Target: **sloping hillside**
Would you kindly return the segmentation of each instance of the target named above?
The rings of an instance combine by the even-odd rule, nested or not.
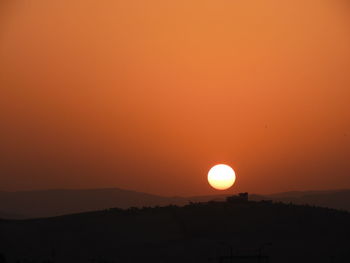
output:
[[[305,191],[289,192],[270,195],[264,196],[252,196],[252,200],[259,200],[268,199],[282,202],[286,203],[301,204],[305,204],[331,208],[350,211],[350,190],[335,190],[331,191]]]
[[[182,207],[170,206],[166,207],[122,210],[118,209],[52,218],[20,221],[0,221],[0,247],[2,252],[11,262],[17,260],[36,262],[42,262],[49,259],[55,262],[201,262],[230,262],[232,256],[233,262],[258,262],[268,256],[270,262],[309,262],[328,263],[333,258],[335,262],[348,262],[349,258],[350,217],[348,213],[328,209],[263,202],[251,202],[238,204],[223,202],[210,202],[193,204]],[[239,260],[245,257],[246,261]]]
[[[115,188],[111,189],[70,190],[25,191],[23,192],[0,192],[0,218],[13,219],[27,218],[50,217],[69,214],[100,210],[117,207],[122,208],[150,206],[179,205],[184,205],[190,202],[205,202],[213,200],[224,200],[229,195],[217,195],[182,197],[166,197]],[[265,196],[259,195],[250,195],[250,200],[256,201],[265,200],[273,200],[288,203],[313,205],[350,211],[350,190],[341,190],[337,191],[321,191],[289,192]]]
[[[24,216],[24,218],[44,217],[48,217],[105,209],[113,207],[126,208],[135,206],[136,207],[162,205],[166,205],[175,202],[179,203],[182,199],[164,197],[155,195],[120,189],[115,188],[113,189],[101,189],[79,190],[58,190],[36,191],[10,192],[0,192],[0,210],[7,214],[19,214]]]

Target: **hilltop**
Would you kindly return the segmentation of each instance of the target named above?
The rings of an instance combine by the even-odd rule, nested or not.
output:
[[[32,191],[6,192],[0,192],[0,218],[13,219],[18,219],[59,216],[61,215],[93,211],[107,209],[113,207],[125,209],[133,207],[176,205],[184,205],[190,202],[205,202],[213,200],[224,200],[228,195],[216,195],[181,197],[168,197],[133,191],[116,188],[108,189],[64,190],[66,189]],[[289,192],[270,195],[251,195],[250,200],[260,201],[261,200],[270,200],[298,204],[306,204],[337,209],[350,211],[350,190],[339,190],[335,191],[317,191]]]

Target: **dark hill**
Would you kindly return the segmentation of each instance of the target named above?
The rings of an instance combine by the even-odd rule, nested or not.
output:
[[[17,260],[24,262],[43,262],[49,258],[54,262],[231,262],[230,256],[235,257],[232,262],[261,262],[258,256],[269,255],[269,262],[349,262],[350,258],[349,248],[350,224],[350,213],[330,209],[263,202],[250,202],[237,204],[224,202],[210,202],[208,203],[195,203],[180,207],[173,206],[125,210],[117,209],[43,219],[37,219],[18,221],[0,221],[0,249],[11,263]],[[237,257],[249,257],[243,260]],[[34,261],[23,261],[25,259]]]
[[[227,195],[217,195],[185,197],[167,197],[126,190],[115,188],[111,189],[70,190],[22,191],[24,192],[0,192],[0,218],[7,218],[18,219],[44,217],[50,217],[68,214],[92,211],[107,209],[113,207],[126,208],[133,207],[154,206],[158,205],[161,206],[173,204],[176,205],[186,205],[189,201],[196,202],[206,202],[212,200],[224,200]],[[263,200],[271,200],[297,204],[306,204],[338,209],[350,211],[350,190],[340,190],[338,191],[317,191],[295,192],[289,192],[271,195],[251,195],[250,199],[258,201]]]

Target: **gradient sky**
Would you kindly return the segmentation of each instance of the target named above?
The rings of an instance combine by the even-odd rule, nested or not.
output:
[[[21,190],[59,188],[84,188],[117,187],[165,195],[193,195],[218,193],[207,184],[207,172],[212,165],[223,162],[233,166],[238,176],[233,191],[245,191],[263,193],[297,190],[350,188],[350,7],[344,0],[171,0],[117,0],[113,1],[65,0],[3,0],[0,4],[0,190]]]

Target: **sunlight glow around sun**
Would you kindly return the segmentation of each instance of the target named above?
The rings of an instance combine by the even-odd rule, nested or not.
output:
[[[208,181],[210,185],[214,188],[218,190],[225,190],[229,188],[235,183],[236,177],[234,170],[229,166],[224,164],[220,164],[213,166],[208,173]]]

